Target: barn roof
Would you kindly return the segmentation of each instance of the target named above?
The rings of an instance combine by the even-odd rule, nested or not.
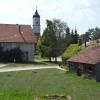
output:
[[[88,50],[82,53],[80,53],[80,54],[70,58],[70,59],[67,60],[70,62],[74,62],[86,64],[96,64],[100,62],[100,47],[96,47],[94,48],[88,49]]]
[[[32,29],[30,25],[25,25],[11,24],[0,24],[0,42],[15,42],[30,43],[35,43],[37,40],[36,36],[33,34]]]

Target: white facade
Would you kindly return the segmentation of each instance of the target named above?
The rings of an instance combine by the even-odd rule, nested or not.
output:
[[[21,49],[24,54],[23,56],[23,60],[32,62],[34,60],[35,48],[34,44],[30,43],[31,44],[27,43],[28,44],[23,43],[21,44],[19,44],[20,49]]]
[[[35,18],[37,17],[33,18],[33,33],[38,34],[36,35],[40,34],[40,18]]]
[[[13,49],[19,47],[23,53],[22,59],[25,61],[30,61],[30,62],[34,61],[35,48],[34,43],[3,43],[3,49],[4,51]]]
[[[34,17],[33,20],[33,26],[36,25],[36,26],[40,26],[40,18],[38,18]]]

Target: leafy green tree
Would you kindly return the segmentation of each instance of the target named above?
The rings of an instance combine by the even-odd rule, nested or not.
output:
[[[78,36],[77,29],[75,28],[74,40],[74,43],[77,44],[78,42],[79,34]]]
[[[73,35],[73,30],[71,35],[70,28],[68,26],[66,29],[66,33],[65,42],[67,45],[68,47],[70,44],[71,42],[72,44],[73,38],[72,36],[73,36],[72,33]]]
[[[78,44],[79,46],[82,45],[82,39],[80,37],[78,40]]]
[[[72,43],[78,43],[78,34],[76,28],[75,30],[75,34],[73,30],[71,31],[73,32],[71,32],[69,27],[68,27],[66,23],[58,19],[54,19],[52,20],[48,20],[46,21],[46,25],[47,25],[43,32],[42,38],[41,36],[39,43],[37,44],[39,44],[38,47],[40,53],[41,51],[41,56],[44,57],[49,58],[50,62],[51,61],[51,57],[55,58],[55,61],[57,61],[57,57],[63,54],[63,53],[66,49],[66,47],[67,47]]]
[[[58,55],[59,57],[64,51],[67,45],[66,40],[65,42],[66,30],[68,27],[66,23],[61,21],[62,20],[54,19],[53,22],[54,28],[54,32],[56,33],[54,33],[56,37],[54,50],[55,52],[54,51],[55,61],[58,59],[56,59]]]
[[[97,28],[92,28],[87,31],[90,33],[92,39],[95,40],[96,40],[100,38],[100,28],[96,27]]]
[[[66,35],[67,24],[57,19],[52,19],[54,20],[48,20],[46,21],[47,27],[46,27],[40,40],[41,42],[39,48],[41,52],[42,57],[46,57],[50,59],[48,60],[51,60],[51,57],[55,58],[55,61],[57,61],[57,57],[61,55],[65,49],[66,47],[65,36],[66,38],[65,34]]]
[[[76,29],[75,30],[74,32],[72,28],[71,36],[72,38],[72,42],[70,43],[77,44],[78,42],[78,40],[79,36]]]
[[[80,35],[80,39],[82,40],[82,43],[85,43],[85,48],[86,46],[86,41],[87,43],[90,39],[91,41],[91,34],[89,32],[85,32],[87,33]]]
[[[81,37],[83,41],[88,41],[92,39],[92,40],[96,40],[100,38],[100,28],[97,27],[95,28],[88,29],[87,33],[86,31],[85,34],[82,34]]]
[[[66,29],[66,35],[69,35],[70,33],[70,28],[68,26]]]
[[[86,46],[86,42],[88,42],[90,40],[97,40],[97,42],[99,38],[100,40],[100,28],[97,27],[95,28],[88,29],[87,33],[86,31],[84,35],[83,33],[80,37],[81,38],[83,43],[85,43],[85,48]]]
[[[49,58],[50,62],[51,60],[53,48],[55,41],[54,43],[55,39],[55,36],[53,28],[53,24],[52,21],[48,20],[46,22],[47,26],[44,31],[43,34],[40,39],[38,43],[38,48],[41,53],[41,56],[44,57]]]

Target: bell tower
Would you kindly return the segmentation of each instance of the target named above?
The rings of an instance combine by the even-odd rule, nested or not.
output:
[[[38,14],[37,7],[35,13],[33,16],[33,33],[37,35],[38,37],[40,34],[40,15]]]

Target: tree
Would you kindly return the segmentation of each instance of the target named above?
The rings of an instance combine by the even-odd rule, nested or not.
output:
[[[78,36],[77,29],[75,28],[74,40],[74,43],[77,44],[78,42],[79,34]]]
[[[86,31],[84,35],[83,33],[81,36],[83,40],[84,41],[88,41],[92,39],[92,40],[96,40],[100,38],[100,28],[97,27],[95,28],[88,29],[87,33]]]
[[[80,37],[78,40],[78,44],[79,46],[82,45],[82,39]]]
[[[57,56],[60,56],[64,51],[67,45],[66,40],[65,42],[66,30],[68,27],[66,23],[61,21],[62,20],[54,19],[53,22],[54,28],[54,32],[56,33],[54,33],[56,37],[54,50],[55,52],[54,51],[55,62],[57,59],[56,60]]]
[[[48,60],[51,60],[51,57],[55,58],[55,61],[57,61],[57,57],[61,55],[65,49],[66,47],[65,39],[66,35],[65,37],[66,33],[67,25],[66,23],[61,21],[62,20],[54,19],[52,20],[47,20],[46,23],[47,25],[40,40],[41,42],[39,48],[41,52],[42,57],[46,57],[50,59]]]
[[[80,39],[81,39],[84,44],[85,42],[85,48],[86,46],[86,41],[87,43],[90,39],[91,41],[91,36],[90,32],[86,32],[85,34],[80,35]]]
[[[87,33],[86,31],[85,34],[83,34],[79,37],[83,40],[81,41],[85,43],[85,48],[86,46],[86,42],[88,42],[90,40],[97,40],[97,42],[99,38],[100,40],[100,28],[97,27],[95,28],[88,29]]]
[[[95,40],[96,40],[100,38],[100,28],[96,27],[97,28],[92,28],[87,31],[90,33],[92,39]]]
[[[72,28],[71,36],[72,38],[72,42],[70,43],[77,44],[78,42],[78,40],[79,36],[77,32],[77,30],[76,28],[74,32]]]
[[[53,25],[52,21],[48,20],[46,22],[47,26],[44,31],[42,36],[41,36],[39,41],[38,44],[38,49],[41,53],[41,56],[44,57],[49,58],[49,61],[51,61],[52,53],[53,49],[52,49],[54,45],[53,42],[56,43],[54,42],[55,38],[55,35],[53,29]]]
[[[51,61],[51,57],[55,58],[55,61],[57,61],[57,57],[63,54],[63,53],[66,49],[66,47],[67,47],[72,43],[78,43],[78,34],[76,28],[74,32],[73,29],[71,33],[70,30],[70,28],[68,27],[66,23],[58,19],[54,19],[52,20],[48,20],[46,21],[46,25],[47,25],[43,32],[43,34],[41,38],[40,39],[38,47],[40,52],[41,52],[41,56],[44,57],[49,58],[50,62]]]
[[[68,26],[66,29],[66,35],[69,35],[70,33],[70,28]]]

